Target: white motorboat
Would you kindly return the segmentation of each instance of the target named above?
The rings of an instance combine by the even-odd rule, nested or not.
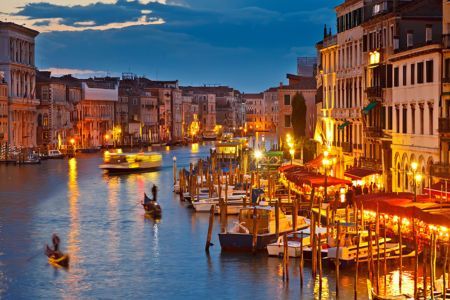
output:
[[[48,153],[47,158],[50,159],[60,159],[64,158],[64,156],[61,151],[57,150],[49,150]]]
[[[143,153],[111,153],[106,151],[104,155],[104,163],[99,166],[99,168],[112,173],[137,172],[142,172],[156,170],[162,167],[162,154],[153,152]]]
[[[192,204],[196,212],[209,212],[212,205],[215,205],[215,213],[220,213],[219,202],[220,198],[216,197],[211,198],[203,199],[197,201],[193,201]],[[243,208],[243,199],[244,195],[229,195],[227,201],[227,214],[239,214],[239,209]]]
[[[309,227],[302,230],[294,232],[288,235],[288,253],[290,257],[300,257],[301,251],[306,252],[311,252],[310,241],[310,227]],[[284,241],[283,236],[279,236],[277,241],[268,245],[267,246],[268,254],[271,256],[282,256],[284,252]],[[316,227],[316,234],[326,234],[326,228],[320,227]],[[301,241],[303,238],[303,250],[301,247]],[[310,220],[305,220],[308,222]],[[308,257],[308,255],[305,256]]]
[[[337,254],[337,247],[332,247],[328,249],[328,254],[327,258],[334,260],[338,254],[339,260],[348,262],[355,261],[356,259],[358,236],[355,232],[350,232],[346,233],[343,233],[340,239],[339,253]],[[398,254],[400,249],[398,243],[390,243],[391,239],[389,238],[379,238],[378,241],[372,238],[372,253],[374,257],[377,257],[377,251],[379,247],[380,251],[380,255],[388,257],[393,254]],[[369,248],[368,231],[359,231],[359,259],[364,260],[368,258],[369,252]],[[386,245],[386,254],[385,251],[385,243]]]

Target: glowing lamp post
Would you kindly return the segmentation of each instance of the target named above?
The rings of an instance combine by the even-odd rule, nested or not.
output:
[[[422,174],[418,172],[418,163],[416,162],[412,162],[411,165],[413,186],[414,190],[414,202],[418,201],[417,200],[417,186],[421,184],[423,178]]]
[[[291,148],[289,151],[289,152],[291,156],[291,166],[293,163],[293,161],[295,153],[295,149]]]

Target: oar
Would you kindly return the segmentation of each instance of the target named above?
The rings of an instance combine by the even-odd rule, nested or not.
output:
[[[28,262],[35,258],[39,255],[42,255],[42,250],[39,250],[39,252],[35,252],[37,253],[33,255],[26,260]],[[46,249],[44,246],[44,255],[45,253],[45,249]],[[36,251],[38,251],[37,249]]]

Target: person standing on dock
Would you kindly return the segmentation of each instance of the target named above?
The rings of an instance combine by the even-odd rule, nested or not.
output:
[[[153,201],[157,201],[157,188],[155,184],[153,184],[151,191],[151,193],[152,191]]]

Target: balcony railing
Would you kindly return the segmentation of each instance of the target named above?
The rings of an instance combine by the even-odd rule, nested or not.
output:
[[[381,98],[382,96],[382,88],[380,87],[369,87],[366,89],[367,97],[370,98]]]
[[[363,168],[373,170],[382,171],[382,162],[379,160],[371,158],[363,157],[362,156],[359,160],[359,164],[361,168]]]
[[[439,133],[450,133],[450,118],[439,118],[439,124],[438,129]]]
[[[342,144],[341,142],[342,151],[346,153],[352,153],[352,144],[347,142],[343,142]]]
[[[439,178],[450,179],[450,164],[436,163],[431,166],[431,176]]]
[[[366,130],[366,137],[371,138],[378,138],[383,137],[383,132],[381,128],[373,127],[367,127]]]

